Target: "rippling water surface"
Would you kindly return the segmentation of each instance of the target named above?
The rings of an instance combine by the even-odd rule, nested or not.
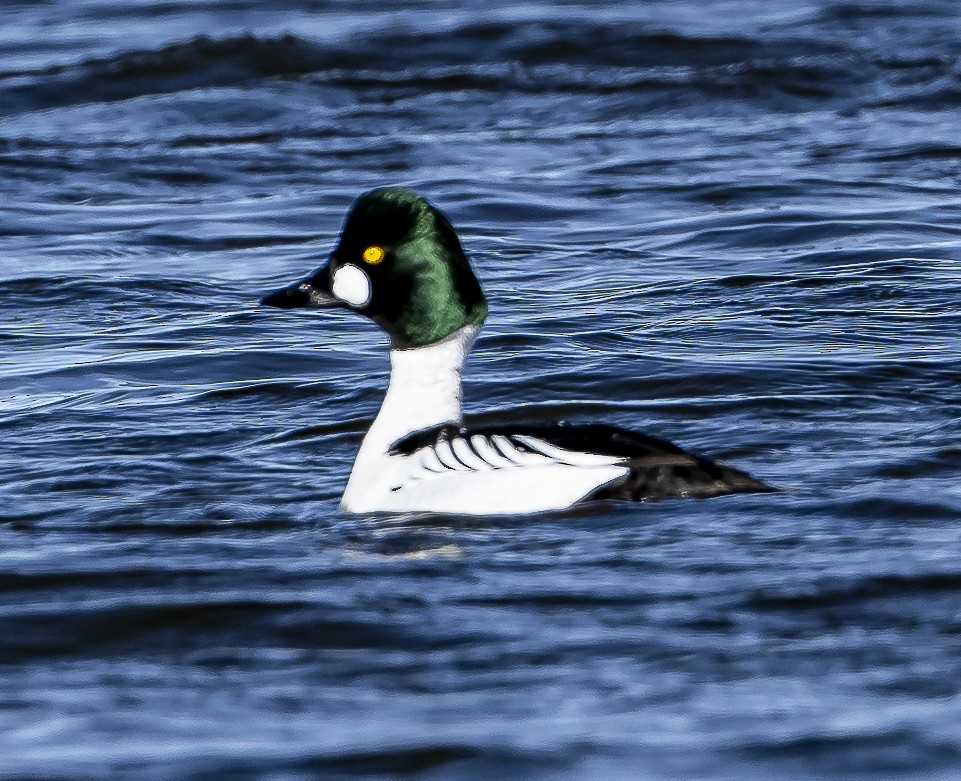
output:
[[[2,779],[711,779],[955,779],[961,767],[961,313],[960,17],[954,1],[644,3],[468,2],[448,11],[426,2],[392,10],[379,2],[7,1],[0,14],[0,770]],[[336,508],[354,453],[386,386],[385,339],[359,318],[263,310],[257,296],[320,264],[354,196],[383,183],[414,187],[446,211],[460,231],[493,305],[466,377],[467,411],[481,421],[601,420],[648,431],[744,467],[788,492],[699,502],[682,500],[531,518],[349,517]]]

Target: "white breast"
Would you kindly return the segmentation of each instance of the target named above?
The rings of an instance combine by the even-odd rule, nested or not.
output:
[[[422,511],[467,514],[522,514],[569,507],[596,489],[628,473],[623,458],[567,451],[531,436],[470,435],[441,439],[410,454],[390,454],[394,444],[415,432],[461,423],[461,370],[478,327],[469,325],[446,339],[423,348],[391,351],[391,379],[385,400],[358,453],[340,506],[349,512]]]

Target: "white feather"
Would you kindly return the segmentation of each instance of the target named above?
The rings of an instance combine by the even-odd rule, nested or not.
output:
[[[486,462],[497,468],[513,466],[514,464],[499,453],[497,451],[486,437],[479,435],[471,436],[471,442],[475,449]]]
[[[563,464],[549,463],[541,466],[515,466],[482,471],[452,472],[442,474],[426,473],[422,479],[411,479],[400,484],[401,488],[390,495],[389,504],[372,509],[405,511],[410,510],[474,514],[527,513],[568,507],[594,490],[627,473],[627,468],[619,466],[595,467],[579,467]],[[364,510],[359,505],[348,509]]]
[[[469,471],[469,467],[459,461],[452,449],[451,443],[445,440],[440,440],[433,448],[440,462],[449,469],[456,471]]]
[[[500,435],[494,435],[493,440],[497,448],[504,456],[517,465],[536,466],[552,463],[552,459],[537,453],[529,453],[521,450],[514,446],[507,437]]]
[[[514,438],[531,448],[559,462],[577,466],[600,466],[624,463],[626,459],[616,456],[604,455],[567,450],[530,436],[517,434]]]
[[[463,463],[472,469],[479,471],[484,471],[492,469],[492,466],[486,462],[471,450],[470,445],[463,438],[457,437],[450,443],[456,457]]]
[[[417,452],[420,459],[420,466],[428,471],[436,473],[443,473],[449,470],[445,467],[439,460],[433,448],[427,447]]]

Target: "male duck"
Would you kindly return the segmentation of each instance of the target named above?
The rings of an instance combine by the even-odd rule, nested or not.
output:
[[[743,472],[688,453],[670,442],[608,425],[499,426],[463,429],[461,373],[468,351],[489,311],[485,296],[452,226],[440,212],[414,193],[397,189],[378,189],[364,194],[354,203],[329,262],[306,280],[266,296],[261,303],[277,307],[348,307],[375,320],[391,338],[391,376],[384,403],[363,440],[341,502],[347,512],[424,511],[473,514],[528,513],[561,509],[585,502],[604,500],[644,500],[675,496],[704,498],[729,493],[769,491],[773,489]]]

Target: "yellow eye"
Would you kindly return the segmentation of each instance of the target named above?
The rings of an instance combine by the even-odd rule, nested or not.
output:
[[[385,252],[380,246],[370,246],[363,252],[363,260],[367,263],[373,265],[379,264],[385,258]]]

